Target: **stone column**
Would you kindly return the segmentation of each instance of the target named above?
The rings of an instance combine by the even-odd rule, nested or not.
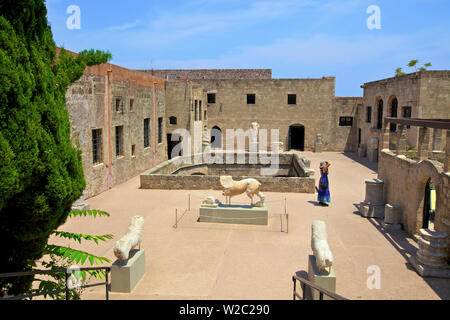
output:
[[[384,218],[385,214],[385,204],[383,195],[384,181],[377,179],[371,180],[366,180],[365,185],[366,183],[366,192],[365,201],[360,203],[359,210],[363,217],[372,218]]]
[[[422,277],[427,277],[450,278],[450,267],[447,262],[448,256],[447,247],[448,249],[448,236],[445,232],[433,231],[426,229],[420,229],[419,233],[420,237],[418,243],[419,248],[415,256],[411,256],[409,259],[410,263],[414,266],[416,270]]]
[[[424,127],[420,127],[419,130],[418,149],[418,153],[419,161],[424,160],[428,158],[429,140],[429,132],[428,128]]]
[[[389,150],[390,148],[389,143],[390,145],[390,131],[389,127],[393,125],[391,123],[387,123],[387,125],[386,127],[382,129],[382,150],[386,149]]]
[[[449,172],[450,170],[450,130],[447,130],[446,137],[446,145],[444,163],[444,170],[445,172]]]
[[[367,156],[370,162],[377,162],[378,160],[378,142],[379,144],[378,138],[371,138],[370,141],[369,146],[367,152]]]
[[[397,147],[396,151],[397,155],[406,155],[406,151],[407,139],[406,129],[405,125],[399,125],[398,130],[398,136]]]

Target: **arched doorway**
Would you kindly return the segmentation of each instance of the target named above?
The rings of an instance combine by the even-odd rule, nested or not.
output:
[[[428,229],[430,230],[434,230],[434,222],[436,203],[436,191],[433,184],[431,179],[429,179],[426,185],[425,190],[423,210],[423,219],[422,228]]]
[[[390,116],[393,118],[396,118],[398,115],[398,102],[397,98],[394,98],[391,103],[391,112]],[[397,131],[396,130],[396,124],[391,124],[390,126],[390,130],[393,132]]]
[[[305,127],[301,125],[293,125],[289,127],[289,149],[304,151],[305,143]]]
[[[383,101],[381,98],[378,103],[378,110],[377,129],[382,129],[383,125]]]
[[[220,128],[216,126],[214,126],[211,130],[211,136],[210,145],[211,149],[222,149],[222,132]]]

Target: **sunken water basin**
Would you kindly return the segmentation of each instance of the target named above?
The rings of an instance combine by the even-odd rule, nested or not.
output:
[[[315,193],[315,186],[314,171],[309,168],[310,161],[300,157],[296,154],[276,154],[279,163],[272,172],[263,171],[271,166],[265,163],[259,154],[243,153],[237,153],[215,152],[208,155],[217,159],[222,159],[213,163],[207,163],[202,160],[202,155],[182,156],[164,162],[141,175],[140,182],[141,189],[157,189],[216,190],[223,190],[219,180],[221,175],[231,175],[235,181],[253,177],[262,183],[261,191],[274,192],[309,193]],[[270,153],[265,156],[270,160],[272,155]],[[234,158],[234,162],[229,160]]]

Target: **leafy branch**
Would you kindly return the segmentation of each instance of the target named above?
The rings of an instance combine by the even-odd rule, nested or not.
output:
[[[430,67],[433,65],[429,62],[418,68],[417,66],[419,62],[418,58],[414,60],[411,60],[407,65],[407,67],[411,68],[415,68],[415,71],[426,71],[428,67]],[[400,67],[396,69],[396,73],[395,77],[398,77],[406,74],[407,73],[403,72],[403,68]]]

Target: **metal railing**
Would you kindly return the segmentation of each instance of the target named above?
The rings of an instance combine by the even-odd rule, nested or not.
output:
[[[305,291],[306,287],[319,291],[319,300],[324,300],[324,295],[329,297],[334,300],[349,300],[339,295],[329,291],[311,282],[305,278],[295,275],[294,274],[292,278],[293,282],[293,300],[297,300],[297,298],[301,300],[306,300],[306,296]],[[303,292],[303,296],[302,296],[297,292],[296,287],[297,281],[299,281]]]
[[[66,285],[64,289],[42,292],[32,294],[16,296],[0,298],[0,300],[20,300],[40,296],[55,294],[65,292],[66,294],[66,300],[70,300],[69,293],[70,291],[75,290],[69,288],[68,285],[69,276],[68,269],[60,269],[56,270],[36,270],[20,272],[10,273],[6,273],[0,274],[0,279],[4,278],[19,277],[29,276],[41,274],[47,274],[65,273]],[[83,268],[77,268],[76,271],[92,271],[105,270],[105,282],[84,285],[75,287],[75,289],[80,289],[88,288],[92,287],[105,285],[106,291],[106,300],[109,300],[109,274],[112,268],[108,267],[87,267]]]

